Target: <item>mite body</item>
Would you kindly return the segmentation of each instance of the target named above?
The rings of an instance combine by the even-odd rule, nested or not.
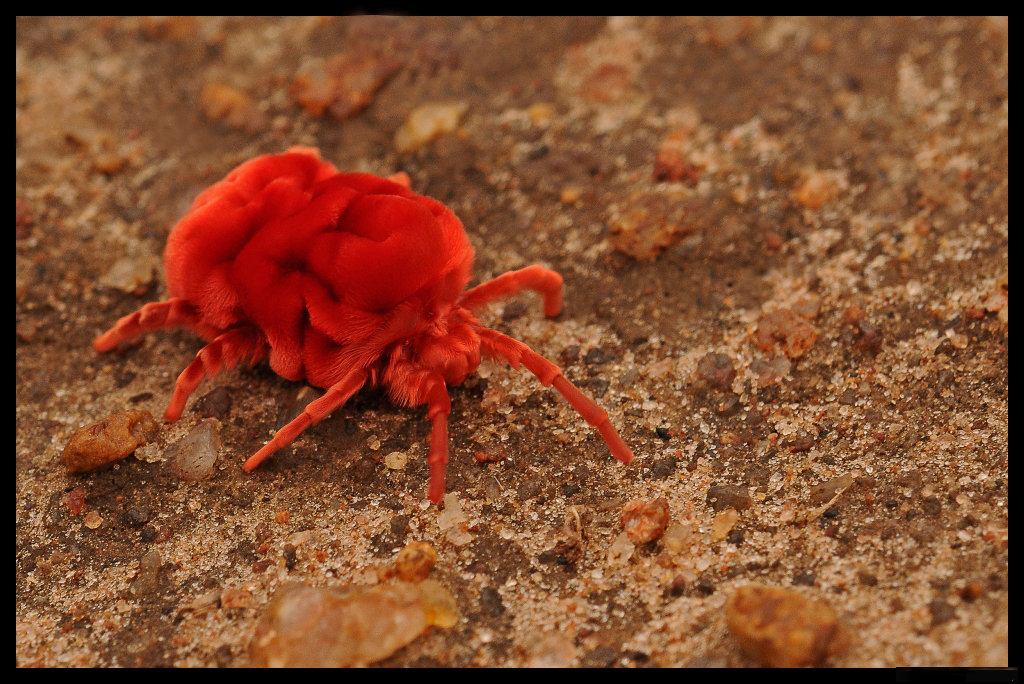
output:
[[[201,380],[244,359],[253,363],[266,358],[275,372],[289,380],[302,380],[328,390],[243,464],[247,472],[340,406],[365,384],[383,385],[394,402],[408,406],[427,405],[427,417],[432,421],[429,496],[435,503],[443,497],[450,405],[447,387],[457,385],[476,369],[482,357],[505,360],[514,368],[525,367],[546,386],[553,386],[602,435],[616,459],[628,464],[633,456],[602,409],[562,376],[559,368],[518,341],[481,325],[473,315],[482,305],[525,289],[541,294],[546,316],[556,316],[561,309],[562,277],[538,264],[511,272],[467,290],[474,253],[460,220],[439,201],[411,192],[406,174],[385,178],[363,173],[341,173],[311,148],[293,148],[284,154],[263,156],[247,161],[201,194],[170,233],[163,259],[170,299],[141,307],[94,340],[94,348],[102,353],[139,334],[179,326],[190,327],[208,342],[179,377],[164,420],[176,421]]]

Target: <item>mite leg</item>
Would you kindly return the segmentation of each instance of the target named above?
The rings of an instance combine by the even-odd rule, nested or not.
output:
[[[427,463],[430,467],[430,478],[428,490],[428,498],[434,503],[438,503],[444,495],[446,466],[448,459],[448,437],[447,424],[451,406],[450,399],[443,379],[439,374],[433,373],[436,377],[429,388],[427,396],[428,410],[428,419],[432,420],[431,445]]]
[[[460,299],[460,306],[473,310],[493,300],[514,295],[524,289],[532,290],[543,296],[545,316],[554,317],[561,311],[563,279],[558,273],[536,264],[525,268],[508,272],[489,281],[481,284],[465,292]]]
[[[428,498],[435,503],[439,502],[444,495],[446,466],[448,459],[448,442],[447,421],[451,406],[444,377],[438,372],[424,368],[410,362],[399,362],[388,368],[383,377],[383,383],[386,384],[393,399],[404,405],[417,406],[426,403],[428,408],[427,416],[432,422],[430,449],[428,461],[430,468],[430,479],[428,489]]]
[[[95,350],[99,352],[109,351],[122,341],[130,339],[142,333],[188,325],[198,324],[199,319],[194,309],[182,298],[173,298],[166,301],[147,304],[138,310],[118,320],[110,330],[94,339],[93,344]]]
[[[351,371],[329,389],[325,395],[310,403],[301,414],[279,430],[270,442],[247,460],[243,466],[244,471],[251,471],[274,452],[290,443],[308,426],[317,423],[333,411],[343,405],[364,383],[368,376],[367,370],[360,369]]]
[[[165,420],[171,422],[179,419],[188,399],[204,377],[211,377],[223,369],[229,369],[245,356],[249,357],[250,363],[254,363],[266,357],[268,350],[267,343],[261,334],[251,328],[236,328],[223,333],[201,349],[193,360],[178,377],[171,401],[164,415]]]
[[[553,386],[574,407],[587,423],[597,428],[615,458],[624,463],[629,463],[633,458],[631,450],[623,441],[611,423],[607,413],[566,379],[557,366],[534,352],[525,344],[496,331],[484,328],[480,333],[482,351],[490,357],[504,359],[516,369],[521,364],[538,378],[544,386]]]

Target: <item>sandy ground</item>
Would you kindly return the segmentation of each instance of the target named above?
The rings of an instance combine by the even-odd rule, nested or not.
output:
[[[831,605],[854,638],[831,666],[996,666],[1008,663],[1007,362],[1008,90],[1007,19],[47,19],[16,22],[16,414],[16,659],[21,666],[244,666],[260,610],[286,580],[328,586],[377,582],[405,542],[428,541],[440,556],[432,575],[455,596],[460,620],[450,629],[434,628],[384,661],[384,665],[752,666],[726,623],[725,602],[744,584],[784,587]],[[544,319],[534,295],[492,307],[483,321],[530,344],[607,409],[637,458],[624,467],[564,402],[532,377],[492,363],[451,392],[449,490],[464,518],[443,518],[425,499],[429,426],[424,410],[395,407],[381,392],[365,391],[251,475],[240,469],[308,391],[261,366],[229,371],[202,383],[180,422],[162,426],[158,444],[102,473],[70,476],[59,459],[74,430],[129,408],[162,416],[177,376],[202,345],[187,329],[150,334],[121,352],[98,356],[89,343],[121,316],[167,295],[158,263],[168,231],[198,193],[244,160],[298,144],[315,146],[341,169],[410,174],[413,190],[442,200],[460,216],[478,253],[474,283],[538,261],[565,275],[565,307],[558,319]],[[202,482],[183,482],[170,470],[164,449],[198,425],[197,400],[223,441],[216,471]],[[669,503],[671,534],[633,549],[620,538],[622,506],[659,497]],[[454,129],[401,152],[395,137],[414,109],[432,102],[459,116]],[[730,508],[708,492],[723,484],[740,493]],[[565,546],[567,516],[584,538]],[[87,498],[77,515],[68,503],[75,488]]]

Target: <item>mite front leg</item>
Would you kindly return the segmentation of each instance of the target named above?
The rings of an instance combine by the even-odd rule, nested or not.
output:
[[[634,456],[612,425],[606,412],[565,378],[558,367],[533,351],[525,344],[496,331],[488,329],[480,330],[481,347],[485,354],[493,358],[501,358],[517,369],[521,364],[538,378],[544,386],[553,386],[577,411],[587,423],[597,428],[615,458],[624,463],[629,463]]]
[[[607,413],[569,381],[560,373],[552,379],[552,386],[573,406],[586,422],[597,429],[605,441],[614,457],[622,463],[630,463],[633,457],[631,450],[623,441],[611,423]],[[532,372],[539,377],[539,373],[529,365],[535,360],[525,356],[522,363]],[[534,354],[538,359],[553,366],[544,358]]]
[[[516,294],[524,289],[532,290],[543,296],[545,316],[554,317],[561,311],[563,279],[558,273],[536,264],[525,268],[508,272],[465,292],[460,299],[460,305],[472,311],[491,301]]]
[[[212,377],[223,369],[229,369],[247,355],[251,364],[265,358],[268,352],[268,346],[261,333],[251,328],[235,328],[219,336],[200,350],[194,359],[178,377],[171,401],[164,415],[165,421],[174,422],[180,418],[188,398],[194,391],[204,377]]]
[[[367,370],[359,369],[350,372],[328,390],[326,394],[308,405],[301,414],[279,430],[271,441],[245,462],[243,469],[247,472],[251,471],[274,452],[290,443],[308,426],[317,423],[333,411],[343,405],[366,381],[368,374]]]
[[[166,301],[149,303],[138,310],[118,320],[110,330],[94,339],[93,344],[95,350],[99,352],[108,352],[122,342],[143,333],[162,329],[198,325],[199,318],[194,309],[183,298],[173,298]]]

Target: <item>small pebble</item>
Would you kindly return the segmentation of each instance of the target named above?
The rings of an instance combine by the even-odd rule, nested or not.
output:
[[[319,117],[326,111],[338,120],[345,120],[358,113],[371,104],[377,91],[386,84],[403,65],[402,61],[376,51],[355,49],[349,52],[340,52],[327,58],[313,58],[306,61],[298,71],[289,89],[290,97],[314,117]]]
[[[792,307],[793,312],[804,319],[813,320],[818,317],[821,309],[821,299],[816,295],[808,295],[797,300]]]
[[[215,418],[222,419],[229,415],[232,405],[232,390],[225,386],[221,386],[212,390],[197,400],[194,405],[193,412],[204,418]]]
[[[739,513],[734,509],[728,509],[715,516],[712,526],[711,537],[712,541],[720,541],[726,538],[735,525],[739,518]]]
[[[807,176],[796,192],[796,198],[804,206],[810,209],[817,209],[836,198],[848,187],[848,183],[843,175],[837,171],[814,171]]]
[[[627,532],[622,532],[616,538],[610,546],[607,553],[607,560],[610,565],[622,565],[628,562],[634,551],[635,547],[631,541]]]
[[[422,105],[411,112],[404,123],[395,134],[394,142],[396,151],[400,153],[410,152],[416,150],[440,135],[454,131],[458,126],[459,120],[468,108],[468,103],[430,103]]]
[[[352,585],[330,588],[321,588],[298,585],[286,585],[275,594],[259,619],[250,649],[251,662],[258,667],[338,667],[364,666],[387,657],[415,639],[430,625],[452,627],[457,620],[454,597],[437,582],[428,580],[418,585],[399,583],[394,585],[367,587]]]
[[[406,545],[399,553],[395,561],[397,577],[402,581],[411,582],[419,582],[424,580],[437,562],[438,555],[435,549],[428,543],[413,541]]]
[[[986,311],[993,312],[999,312],[1008,306],[1008,293],[997,289],[997,291],[989,294],[986,298],[983,304]]]
[[[252,596],[250,590],[243,588],[229,587],[222,590],[219,596],[220,605],[225,610],[231,610],[248,607],[251,601]]]
[[[746,510],[752,506],[753,501],[748,492],[747,487],[736,485],[718,485],[710,487],[706,499],[706,503],[711,506],[716,513],[724,510],[728,507],[731,507],[738,511]]]
[[[166,455],[169,460],[172,471],[184,481],[199,481],[213,475],[217,458],[222,448],[222,445],[216,423],[212,420],[204,420],[198,425],[184,438],[167,449]]]
[[[791,372],[792,363],[784,356],[778,356],[773,359],[766,361],[762,359],[756,359],[751,363],[750,370],[756,377],[756,384],[758,388],[763,388],[777,383]]]
[[[230,127],[247,131],[254,132],[265,126],[266,122],[266,115],[259,110],[251,96],[241,90],[225,83],[207,82],[202,87],[200,93],[200,104],[206,118],[211,121],[222,121]]]
[[[624,530],[632,544],[638,546],[660,538],[664,533],[670,518],[669,504],[665,498],[661,497],[647,503],[637,500],[627,503],[622,510],[622,522]]]
[[[500,595],[497,590],[490,587],[486,587],[480,590],[480,605],[483,613],[490,617],[498,617],[504,613],[505,609]]]
[[[131,593],[136,596],[143,596],[155,592],[158,587],[158,576],[162,561],[160,555],[156,550],[148,551],[141,559],[138,572],[130,587]]]
[[[147,508],[137,509],[139,508],[132,508],[125,512],[124,522],[131,527],[141,527],[149,521],[152,514],[151,510]]]
[[[933,627],[952,620],[956,615],[955,608],[944,600],[940,599],[936,599],[928,603],[929,612],[930,610],[932,618],[931,626]]]
[[[95,471],[108,467],[132,454],[136,449],[155,439],[159,432],[159,427],[149,411],[126,411],[114,414],[105,419],[79,429],[74,433],[63,451],[62,461],[71,473],[81,473]]]
[[[869,354],[873,356],[880,352],[884,341],[882,334],[877,327],[871,325],[865,321],[860,321],[857,326],[856,347],[858,350]],[[966,346],[966,337],[961,335],[963,339],[963,344],[962,348]]]
[[[973,602],[983,595],[985,591],[983,585],[977,581],[972,581],[967,583],[961,591],[960,595],[962,599],[969,602]]]
[[[90,529],[95,529],[99,528],[103,521],[103,518],[94,510],[87,514],[83,522],[84,526]]]
[[[687,217],[686,197],[674,191],[659,192],[641,191],[631,196],[608,218],[609,240],[614,249],[636,259],[653,259],[666,249],[694,233],[696,228]]]
[[[817,485],[811,488],[809,500],[814,505],[822,505],[828,502],[837,494],[842,490],[851,486],[854,481],[853,475],[848,473]]]
[[[389,469],[394,470],[399,470],[404,469],[408,461],[408,455],[403,452],[396,451],[390,453],[384,457],[385,466]]]
[[[551,120],[555,114],[555,110],[552,105],[545,103],[535,103],[527,108],[526,112],[532,123],[537,126],[541,127],[545,127],[550,124]]]
[[[757,324],[757,329],[752,338],[753,344],[766,353],[774,353],[780,351],[792,360],[801,357],[815,344],[819,332],[790,309],[778,309],[759,317]]]
[[[724,354],[710,352],[699,360],[696,371],[699,378],[712,387],[722,390],[729,390],[736,376],[736,372],[730,357]]]
[[[437,522],[440,528],[445,531],[445,539],[450,543],[456,546],[464,546],[473,541],[474,536],[468,532],[468,518],[461,508],[457,493],[451,492],[443,498],[445,509],[438,515]]]
[[[115,262],[99,279],[100,285],[136,295],[144,294],[151,286],[160,267],[160,259],[155,254],[134,258],[122,258]]]
[[[567,205],[576,203],[581,197],[584,189],[577,185],[565,185],[560,192],[560,202]]]
[[[540,635],[533,634],[527,637],[527,643],[524,648],[530,655],[526,665],[532,668],[566,668],[572,665],[577,655],[577,650],[571,639],[561,631],[553,630]]]
[[[75,515],[79,514],[83,510],[88,491],[83,487],[75,487],[70,491],[63,494],[61,498],[62,502],[67,505],[71,513]]]
[[[457,492],[450,492],[443,497],[444,510],[439,513],[437,519],[438,526],[443,530],[451,529],[468,520],[467,516],[463,513]]]
[[[657,181],[675,182],[682,181],[689,187],[694,187],[698,184],[703,166],[691,163],[687,158],[687,140],[690,132],[684,128],[678,128],[669,131],[665,139],[660,146],[655,159],[654,178]]]
[[[850,644],[850,634],[838,620],[834,611],[826,603],[808,599],[795,590],[750,585],[738,589],[727,601],[726,610],[728,628],[739,641],[745,652],[762,666],[777,667],[797,667],[821,664],[825,659],[843,652]]]
[[[671,553],[677,553],[681,552],[690,546],[693,534],[692,526],[688,524],[682,524],[678,522],[673,522],[668,527],[663,537],[665,549]]]

